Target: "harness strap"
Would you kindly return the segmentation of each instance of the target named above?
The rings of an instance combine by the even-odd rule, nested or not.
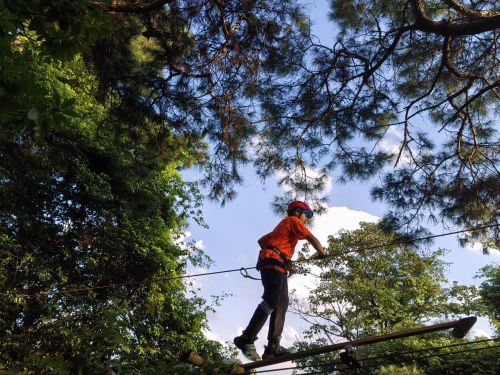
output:
[[[240,270],[240,274],[245,278],[248,278],[254,280],[261,280],[261,279],[250,276],[246,268],[242,267]]]
[[[263,267],[262,265],[260,269],[269,269],[277,271],[281,273],[282,273],[286,274],[287,272],[283,267],[274,265],[264,265]]]
[[[270,250],[281,257],[281,261],[274,258],[270,258],[260,259],[260,255],[263,251],[262,249],[259,253],[258,261],[256,267],[257,270],[260,271],[260,269],[274,269],[287,274],[286,267],[290,262],[281,251],[277,248],[273,246],[267,246],[265,250]]]
[[[269,246],[266,248],[272,251],[278,255],[279,255],[285,265],[289,263],[290,262],[282,252],[277,248],[273,246]]]

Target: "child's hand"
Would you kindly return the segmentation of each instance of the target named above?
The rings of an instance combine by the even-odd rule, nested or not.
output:
[[[329,256],[325,253],[316,253],[315,255],[310,258],[313,259],[324,259],[328,257]]]

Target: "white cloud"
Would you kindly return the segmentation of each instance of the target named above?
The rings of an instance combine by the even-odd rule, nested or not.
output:
[[[195,246],[197,249],[204,250],[205,248],[203,241],[204,240],[199,240],[195,242]]]
[[[403,139],[403,134],[400,129],[394,127],[390,127],[385,134],[383,139],[378,143],[378,148],[383,151],[390,153],[398,153],[401,143]]]
[[[360,227],[360,222],[376,222],[381,219],[378,217],[363,211],[352,210],[346,207],[329,207],[323,215],[319,216],[315,216],[311,227],[311,231],[325,247],[328,236],[337,234],[341,230],[354,230]]]
[[[294,290],[294,295],[301,300],[306,300],[312,290],[318,286],[318,279],[315,275],[317,276],[319,268],[311,265],[312,272],[307,275],[297,275],[293,276],[288,280],[289,286],[290,291]]]
[[[383,139],[379,141],[377,145],[377,149],[396,156],[400,153],[400,148],[404,138],[403,133],[400,129],[394,127],[390,127],[385,134]],[[398,164],[401,165],[408,164],[411,160],[410,156],[407,149],[405,149],[402,154]]]
[[[188,231],[184,231],[186,232],[179,233],[175,239],[174,238],[174,243],[180,247],[185,250],[189,250],[190,249],[194,246],[195,248],[200,250],[204,250],[205,248],[203,241],[204,240],[198,240],[193,242],[193,240],[190,240],[191,234],[192,233]]]
[[[214,333],[208,329],[203,329],[202,332],[207,339],[214,341],[216,341],[224,345],[226,345],[226,342],[218,335]]]
[[[324,246],[326,246],[328,236],[335,235],[341,230],[355,230],[359,228],[361,222],[377,222],[380,218],[363,211],[352,210],[346,207],[329,207],[323,215],[315,217],[310,230]],[[317,275],[320,273],[319,267],[311,266],[311,273],[307,275],[296,275],[289,279],[289,290],[294,289],[296,296],[301,300],[306,300],[312,289],[316,288],[318,281]],[[299,243],[298,248],[302,245]]]
[[[475,338],[480,337],[492,338],[492,336],[491,332],[488,332],[482,329],[471,329],[469,335]]]
[[[287,347],[293,346],[295,342],[299,339],[299,334],[297,330],[293,327],[288,325],[285,325],[282,335],[281,344],[282,346]]]
[[[468,250],[474,253],[483,255],[483,246],[480,242],[476,242],[471,245],[467,245],[466,248]],[[489,249],[489,254],[495,256],[500,256],[500,251],[496,249]]]

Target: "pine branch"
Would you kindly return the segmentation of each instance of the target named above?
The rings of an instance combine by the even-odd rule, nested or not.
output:
[[[474,35],[494,30],[500,28],[500,14],[496,13],[490,16],[480,15],[475,16],[474,18],[467,22],[448,21],[448,20],[437,22],[427,17],[425,13],[424,5],[422,0],[410,0],[410,4],[415,18],[415,23],[412,25],[414,30],[416,30],[438,34],[444,36],[455,36]]]

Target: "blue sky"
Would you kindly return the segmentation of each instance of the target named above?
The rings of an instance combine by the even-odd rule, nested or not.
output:
[[[222,208],[217,203],[205,201],[204,216],[209,228],[205,229],[193,223],[190,228],[190,239],[199,241],[199,244],[215,263],[210,270],[215,271],[255,266],[258,250],[257,239],[274,228],[281,218],[273,214],[270,205],[272,196],[281,192],[274,180],[263,186],[250,168],[244,170],[245,182],[236,199]],[[208,315],[210,330],[206,336],[222,342],[229,342],[244,329],[256,306],[261,301],[262,287],[260,282],[243,278],[238,272],[189,279],[202,295],[209,300],[214,295],[229,294],[216,309],[216,313]],[[381,216],[384,210],[384,205],[371,202],[369,195],[369,186],[361,184],[338,185],[333,182],[330,194],[330,207],[327,214],[316,218],[311,228],[313,233],[325,244],[327,235],[334,234],[340,229],[356,229],[361,221],[372,221]],[[486,264],[500,261],[498,253],[486,256],[469,248],[460,248],[456,236],[442,237],[435,242],[433,247],[443,247],[451,250],[445,258],[450,264],[447,274],[450,282],[456,280],[465,284],[476,284],[480,281],[473,278],[477,271]],[[307,324],[289,311],[282,340],[285,345],[291,345],[295,339],[301,338]],[[296,275],[289,279],[289,288],[298,290],[300,295],[305,296],[312,279]],[[481,319],[474,328],[476,334],[491,332],[487,319]],[[260,334],[256,345],[261,354],[266,343],[267,325]],[[433,233],[437,234],[449,231],[441,228],[434,228]],[[196,178],[197,173],[193,171],[186,174],[186,178]],[[189,273],[200,273],[206,270],[192,268]],[[260,276],[255,270],[249,273],[256,278]],[[290,363],[281,366],[289,367]],[[279,374],[290,374],[284,371]],[[241,361],[247,361],[240,356]]]
[[[275,180],[271,179],[264,186],[257,177],[251,167],[243,169],[244,183],[238,190],[238,197],[224,207],[207,200],[203,207],[205,221],[209,226],[209,230],[192,223],[189,229],[191,240],[196,240],[215,263],[210,271],[215,271],[254,266],[258,252],[257,239],[274,228],[281,218],[272,213],[270,203],[272,198],[282,192]],[[207,300],[212,295],[230,294],[209,318],[210,331],[207,336],[223,342],[232,342],[233,337],[242,333],[257,304],[261,302],[262,287],[259,281],[244,279],[238,272],[191,279],[193,285]],[[373,221],[382,216],[387,207],[380,203],[372,202],[370,198],[370,184],[353,183],[341,186],[335,182],[339,176],[333,175],[330,189],[328,193],[330,207],[326,215],[316,219],[311,228],[313,233],[326,245],[326,237],[333,234],[340,229],[356,229],[360,221]],[[444,260],[451,262],[447,275],[450,282],[454,280],[464,284],[477,284],[481,281],[473,278],[480,268],[487,264],[500,261],[498,251],[489,256],[482,255],[481,251],[459,247],[456,235],[437,239],[432,247],[443,247],[451,250]],[[310,15],[314,24],[313,31],[323,42],[328,41],[335,33],[334,26],[327,21],[328,8],[327,1],[318,1],[309,3]],[[282,343],[290,346],[296,338],[300,338],[307,325],[296,316],[288,312]],[[312,281],[302,276],[293,276],[289,281],[290,289],[297,288],[302,294],[306,294],[306,286]],[[474,328],[477,334],[491,332],[487,319],[481,319]],[[267,325],[261,333],[256,343],[258,350],[262,353],[267,331]],[[196,169],[184,173],[186,180],[195,180],[202,177]],[[438,227],[433,227],[433,234],[445,233],[451,230]],[[204,270],[191,268],[190,273],[206,272]],[[259,277],[258,272],[252,271],[252,276]],[[292,371],[284,371],[279,374],[288,374]],[[290,367],[289,362],[280,367]]]

